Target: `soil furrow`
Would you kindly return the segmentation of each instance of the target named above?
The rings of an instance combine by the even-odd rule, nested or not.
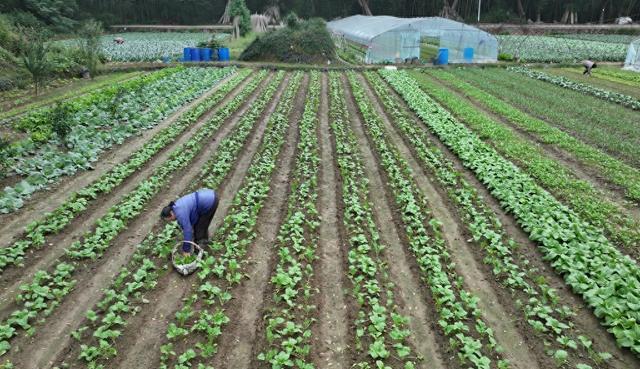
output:
[[[348,83],[345,83],[346,98],[353,130],[359,142],[359,147],[369,185],[375,220],[379,228],[382,244],[386,245],[383,254],[389,268],[391,279],[394,283],[401,314],[410,318],[409,327],[411,331],[410,342],[416,350],[416,354],[424,358],[424,362],[420,364],[425,368],[447,368],[446,361],[439,349],[443,338],[435,332],[437,324],[436,313],[432,306],[428,306],[425,302],[429,300],[416,269],[409,260],[413,257],[401,239],[402,228],[395,219],[389,200],[391,195],[386,190],[382,180],[382,174],[363,128],[363,123]]]
[[[89,171],[83,171],[74,176],[63,179],[50,190],[40,191],[27,200],[25,206],[9,214],[0,215],[0,245],[6,245],[16,236],[22,233],[25,225],[34,220],[42,217],[45,213],[53,211],[68,198],[71,193],[90,184],[112,168],[128,159],[132,154],[143,146],[154,135],[177,120],[181,115],[215,93],[231,76],[228,76],[198,98],[185,105],[173,113],[166,119],[150,129],[142,131],[140,135],[132,137],[124,143],[102,153],[99,161],[94,164],[94,169]]]
[[[514,323],[514,312],[510,311],[501,305],[492,285],[483,274],[481,265],[476,261],[470,248],[470,244],[465,240],[469,238],[465,233],[459,219],[450,208],[447,198],[442,196],[418,163],[405,143],[393,129],[393,126],[381,105],[363,78],[359,76],[369,98],[384,123],[390,140],[406,160],[412,170],[413,179],[427,200],[434,217],[442,222],[443,235],[451,251],[452,260],[456,263],[456,272],[464,278],[464,282],[471,293],[480,298],[479,305],[484,319],[493,329],[497,340],[505,350],[503,354],[515,368],[530,369],[539,367],[536,357],[529,349],[522,335]]]
[[[173,180],[167,185],[163,196],[156,196],[146,207],[146,216],[139,216],[129,225],[128,230],[122,233],[114,240],[113,245],[102,258],[102,262],[87,263],[84,268],[76,277],[78,284],[48,319],[49,324],[38,328],[38,332],[31,338],[21,338],[16,341],[16,346],[21,347],[11,358],[14,363],[21,363],[20,368],[43,368],[51,366],[56,357],[69,345],[71,332],[79,327],[82,322],[84,314],[89,307],[96,303],[102,294],[102,289],[108,286],[121,267],[125,266],[134,252],[135,248],[154,227],[159,224],[158,213],[169,201],[176,198],[197,179],[203,166],[216,150],[222,139],[230,134],[233,128],[261,92],[257,91],[247,103],[227,120],[205,147],[186,169],[175,174]]]
[[[156,367],[159,363],[160,346],[163,342],[162,338],[166,332],[166,328],[176,311],[182,307],[182,299],[189,295],[197,282],[196,276],[185,278],[171,271],[169,274],[160,279],[158,285],[168,287],[154,291],[147,297],[150,301],[155,302],[153,309],[148,309],[131,320],[116,347],[120,353],[109,367],[114,368],[138,368]],[[237,162],[231,175],[222,183],[218,192],[220,196],[218,208],[210,226],[210,234],[221,225],[231,206],[236,192],[242,185],[247,171],[261,143],[269,118],[274,112],[290,76],[286,76],[281,84],[272,101],[263,113],[254,131],[241,151],[242,155]]]
[[[340,189],[336,173],[336,165],[329,130],[329,106],[328,83],[326,73],[322,79],[322,87],[319,117],[319,138],[321,162],[320,167],[318,206],[321,222],[319,232],[318,259],[314,268],[316,272],[313,284],[318,290],[317,321],[313,328],[314,343],[312,349],[316,364],[319,369],[348,369],[351,364],[347,355],[350,335],[348,331],[348,308],[344,290],[348,283],[346,279],[346,254],[343,246],[343,240],[340,233],[341,222],[339,218],[337,199]]]
[[[448,149],[421,121],[398,94],[390,88],[389,92],[400,104],[405,112],[415,121],[417,126],[430,137],[431,141],[445,156],[454,166],[457,172],[461,174],[466,181],[475,188],[488,207],[495,213],[503,226],[506,233],[521,247],[518,251],[524,255],[523,257],[530,262],[530,267],[535,269],[540,274],[544,276],[546,282],[559,293],[559,304],[569,306],[576,314],[572,319],[578,329],[589,334],[594,341],[594,349],[611,353],[614,357],[606,363],[612,368],[623,369],[638,367],[638,359],[628,350],[621,349],[617,346],[614,338],[599,322],[590,309],[586,307],[581,297],[574,294],[561,277],[556,274],[544,260],[535,242],[531,241],[515,220],[503,210],[500,204],[470,170],[463,166],[457,156]],[[525,337],[533,346],[537,341],[534,336]],[[399,133],[394,127],[394,132]],[[424,169],[425,173],[429,171]],[[409,145],[405,140],[405,144]]]
[[[246,274],[248,279],[240,284],[238,290],[232,294],[237,297],[233,299],[227,309],[230,320],[229,327],[225,329],[219,339],[219,351],[212,361],[212,367],[217,368],[251,369],[261,364],[257,360],[257,353],[254,348],[259,340],[260,334],[264,335],[264,329],[257,328],[263,324],[260,320],[264,307],[265,294],[273,291],[268,288],[269,280],[276,265],[276,251],[273,247],[281,224],[287,208],[286,203],[290,189],[289,178],[294,168],[299,135],[298,128],[298,122],[302,116],[309,77],[307,73],[301,83],[289,120],[290,124],[287,132],[284,146],[280,152],[277,165],[271,181],[271,186],[267,201],[259,214],[256,232],[258,236],[248,252],[247,257],[249,267]]]
[[[588,183],[599,192],[602,197],[617,206],[622,212],[626,212],[633,216],[636,220],[640,219],[640,208],[631,202],[625,199],[625,190],[611,182],[606,180],[596,169],[592,168],[576,159],[572,154],[552,144],[547,144],[534,135],[511,123],[505,118],[496,114],[485,107],[478,101],[463,95],[460,90],[448,85],[433,76],[432,80],[441,87],[447,89],[456,95],[460,100],[464,100],[469,102],[480,112],[486,115],[495,121],[511,129],[519,138],[536,143],[546,157],[554,160],[566,169],[578,179]]]
[[[18,291],[20,285],[31,280],[36,271],[46,269],[60,257],[65,252],[65,248],[78,239],[94,226],[96,221],[102,217],[112,206],[116,204],[154,171],[157,166],[167,160],[173,150],[189,140],[197,131],[203,125],[218,111],[218,107],[222,106],[235,97],[251,79],[247,79],[219,103],[217,107],[207,113],[171,144],[166,147],[143,167],[122,183],[118,188],[97,201],[86,210],[84,215],[73,220],[66,228],[70,230],[48,238],[46,246],[31,253],[25,260],[25,267],[9,269],[1,275],[0,282],[5,287],[0,296],[0,311],[4,310]]]

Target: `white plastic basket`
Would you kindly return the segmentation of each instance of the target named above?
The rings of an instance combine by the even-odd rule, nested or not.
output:
[[[193,242],[189,241],[182,241],[177,243],[172,253],[172,265],[178,272],[184,276],[191,274],[197,270],[199,263],[203,259],[204,250],[197,244]],[[176,265],[176,255],[182,251],[182,246],[184,242],[190,243],[194,248],[197,255],[196,259],[192,263],[184,265]]]

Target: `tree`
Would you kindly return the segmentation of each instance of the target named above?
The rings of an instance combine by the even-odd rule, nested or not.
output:
[[[30,74],[34,83],[35,95],[38,96],[39,87],[41,87],[50,73],[52,68],[52,64],[48,58],[49,48],[45,40],[45,36],[41,33],[32,30],[27,32],[23,32],[21,44],[21,60],[24,67]]]
[[[79,47],[81,54],[82,60],[89,72],[92,80],[97,73],[97,72],[100,61],[100,40],[103,30],[101,23],[91,20],[85,23],[84,23],[79,32]]]
[[[234,19],[238,16],[239,22],[240,36],[244,36],[251,31],[251,17],[249,9],[248,9],[244,0],[231,0],[230,5],[229,13],[231,18]]]

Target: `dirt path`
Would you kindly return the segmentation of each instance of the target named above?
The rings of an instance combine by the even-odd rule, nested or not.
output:
[[[394,206],[390,204],[390,196],[383,183],[382,171],[378,165],[375,155],[363,129],[363,123],[349,85],[345,82],[346,101],[353,130],[358,140],[360,151],[368,180],[374,217],[380,231],[381,243],[386,245],[382,255],[387,261],[391,279],[395,286],[396,296],[401,314],[410,318],[409,327],[412,334],[409,339],[417,354],[425,359],[421,367],[438,369],[447,367],[443,356],[440,351],[441,344],[445,338],[436,332],[437,321],[435,307],[430,301],[426,286],[424,286],[415,267],[410,261],[414,257],[407,249],[405,239],[401,240],[402,229],[398,222],[389,220],[395,220],[393,210]]]
[[[457,172],[461,174],[465,180],[477,190],[479,195],[496,215],[508,235],[513,238],[516,243],[520,245],[519,252],[530,264],[530,268],[537,270],[538,274],[542,275],[547,283],[558,292],[560,304],[571,307],[576,314],[572,320],[580,331],[589,335],[594,340],[594,349],[600,352],[609,352],[615,357],[607,362],[610,368],[625,369],[640,367],[640,360],[629,351],[618,348],[612,335],[606,331],[580,297],[574,294],[561,277],[557,275],[545,261],[536,244],[529,240],[528,236],[511,216],[504,211],[499,203],[469,169],[463,166],[457,156],[453,153],[432,134],[420,119],[407,107],[405,102],[395,92],[390,90],[390,92],[417,125],[431,138],[431,142],[437,147],[454,166]],[[534,335],[524,337],[532,347],[541,344],[540,340]],[[484,271],[489,279],[493,279],[487,265]],[[477,261],[482,259],[481,253],[476,253]],[[432,175],[422,168],[427,178]],[[400,133],[394,128],[396,135]]]
[[[543,155],[557,162],[576,178],[590,184],[599,194],[604,200],[608,201],[617,206],[620,211],[629,214],[636,220],[640,220],[640,208],[631,202],[625,199],[625,190],[619,186],[603,178],[597,169],[593,168],[577,159],[574,155],[560,148],[553,144],[547,144],[536,136],[513,124],[503,117],[496,114],[485,107],[477,100],[464,96],[459,90],[444,83],[440,80],[430,75],[432,81],[443,88],[449,90],[462,101],[466,101],[472,104],[474,108],[483,113],[496,122],[508,128],[519,138],[536,144]],[[463,121],[464,119],[457,118]]]
[[[198,178],[201,169],[217,149],[222,139],[228,135],[244,113],[249,109],[251,102],[260,94],[259,90],[245,105],[228,119],[214,136],[187,168],[176,173],[160,196],[156,196],[146,207],[145,216],[138,217],[130,224],[127,231],[121,233],[113,242],[113,246],[108,250],[100,261],[85,264],[85,268],[79,271],[76,277],[78,284],[49,318],[46,326],[40,327],[34,337],[16,340],[16,345],[22,348],[10,358],[15,363],[19,363],[18,368],[32,369],[50,367],[58,355],[69,345],[71,332],[79,327],[88,308],[97,302],[103,293],[102,289],[108,286],[121,267],[125,265],[135,251],[135,246],[140,243],[151,230],[160,223],[157,216],[168,200],[176,198]]]
[[[51,190],[39,191],[26,201],[25,206],[10,214],[0,215],[0,245],[5,245],[10,243],[12,239],[21,234],[28,223],[33,220],[42,218],[45,213],[53,211],[68,198],[70,194],[90,184],[112,168],[128,159],[132,154],[143,146],[154,135],[177,120],[180,116],[216,92],[222,84],[229,80],[229,76],[196,99],[185,105],[172,114],[166,119],[150,129],[142,131],[140,135],[132,137],[121,145],[116,146],[101,154],[100,159],[94,165],[94,169],[89,171],[83,171],[72,177],[67,177],[53,186]]]
[[[350,365],[347,353],[350,340],[348,312],[344,288],[348,285],[345,261],[346,257],[346,251],[343,247],[343,241],[339,230],[342,223],[338,215],[337,194],[341,192],[336,173],[337,167],[334,156],[334,150],[329,131],[329,98],[327,74],[323,74],[319,118],[320,165],[318,207],[321,222],[319,231],[320,235],[317,253],[318,259],[314,268],[316,273],[313,284],[318,290],[318,320],[313,326],[313,336],[312,356],[317,358],[315,363],[319,369],[348,369]]]
[[[259,214],[256,232],[258,236],[252,246],[248,249],[247,258],[249,267],[247,273],[248,280],[244,281],[233,295],[237,297],[232,300],[230,305],[227,309],[231,322],[219,339],[219,351],[210,364],[215,368],[251,369],[258,366],[257,355],[253,355],[255,344],[262,338],[257,334],[264,333],[257,328],[260,323],[264,306],[265,294],[269,290],[269,279],[275,267],[277,254],[274,246],[279,229],[287,210],[286,204],[290,189],[289,178],[295,166],[297,146],[299,136],[298,123],[304,110],[305,98],[310,75],[306,74],[299,88],[289,121],[290,125],[286,135],[284,146],[280,152],[276,168],[271,180],[270,190],[267,200]]]
[[[394,129],[392,124],[378,100],[363,78],[358,76],[374,108],[382,119],[386,128],[389,139],[407,161],[412,171],[413,179],[426,198],[433,216],[442,222],[443,236],[449,246],[452,259],[456,264],[456,273],[464,278],[464,282],[468,290],[480,299],[478,305],[482,313],[482,317],[494,331],[496,339],[505,350],[503,354],[509,361],[513,368],[526,369],[540,368],[533,352],[531,352],[518,328],[513,322],[515,318],[512,312],[501,305],[492,285],[487,281],[487,276],[483,275],[482,268],[476,261],[470,248],[475,246],[465,241],[469,239],[463,230],[458,217],[451,211],[447,198],[441,196],[439,192],[413,156],[410,150]]]
[[[192,289],[192,282],[197,282],[197,278],[184,278],[175,273],[170,273],[159,281],[159,286],[166,285],[167,288],[154,291],[150,296],[150,301],[156,301],[155,308],[149,309],[130,321],[122,339],[118,343],[117,348],[120,353],[110,367],[131,368],[145,368],[158,367],[160,349],[167,327],[175,312],[182,307],[182,298],[186,297]],[[262,140],[268,119],[275,110],[278,102],[285,89],[289,77],[285,77],[274,97],[255,126],[254,131],[247,141],[242,151],[242,156],[237,162],[231,175],[221,184],[219,205],[210,227],[210,231],[217,229],[222,223],[232,205],[234,196],[243,183],[245,175]]]
[[[65,252],[65,248],[81,237],[88,231],[94,227],[96,221],[108,212],[111,207],[116,204],[151,174],[157,166],[166,161],[171,154],[173,150],[189,140],[197,131],[202,126],[217,113],[218,108],[234,98],[251,79],[247,79],[226,96],[216,107],[206,114],[188,129],[172,143],[166,147],[153,158],[142,168],[134,173],[116,189],[98,200],[86,210],[83,216],[76,218],[65,228],[69,231],[64,231],[57,235],[47,238],[47,245],[38,250],[32,250],[25,259],[24,267],[7,269],[0,277],[0,283],[4,288],[0,295],[0,312],[6,308],[16,294],[20,285],[31,280],[35,272],[49,267]]]

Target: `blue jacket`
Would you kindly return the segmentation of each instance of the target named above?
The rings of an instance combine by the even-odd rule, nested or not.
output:
[[[216,195],[215,191],[208,189],[201,189],[197,191],[184,196],[175,201],[175,204],[172,208],[178,223],[182,229],[183,233],[184,241],[193,241],[194,232],[193,228],[198,221],[200,215],[204,214],[210,210],[214,204],[217,195]]]

